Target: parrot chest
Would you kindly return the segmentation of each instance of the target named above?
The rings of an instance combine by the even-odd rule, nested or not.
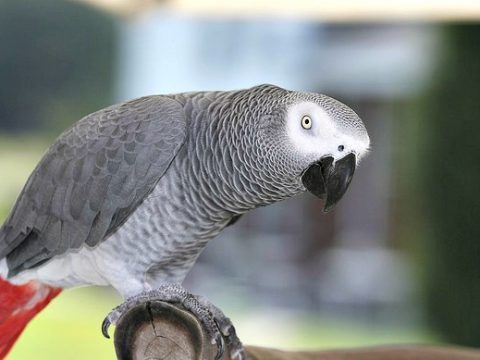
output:
[[[202,208],[194,205],[195,201],[185,196],[185,192],[174,179],[164,178],[158,184],[154,190],[118,231],[100,245],[101,248],[109,248],[108,253],[113,254],[124,262],[129,269],[130,274],[144,281],[148,287],[154,287],[158,284],[166,281],[173,282],[181,282],[193,265],[195,261],[210,239],[218,235],[228,223],[228,219],[217,221],[208,219]]]

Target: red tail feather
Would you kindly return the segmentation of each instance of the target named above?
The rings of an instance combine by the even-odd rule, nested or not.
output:
[[[52,287],[35,282],[30,282],[24,285],[14,285],[5,280],[0,277],[0,359],[3,359],[7,354],[29,321],[39,312],[56,296],[60,293],[61,289]]]

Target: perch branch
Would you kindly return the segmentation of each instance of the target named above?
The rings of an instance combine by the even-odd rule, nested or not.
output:
[[[216,346],[211,344],[200,324],[191,314],[177,306],[157,301],[147,305],[143,304],[132,309],[121,318],[117,325],[114,337],[114,343],[117,356],[119,360],[210,360],[215,358]],[[409,359],[424,360],[473,360],[480,359],[480,351],[455,347],[411,346],[391,346],[357,349],[305,352],[293,352],[259,347],[247,346],[246,351],[249,360],[374,360],[405,360]],[[231,360],[226,351],[221,360]]]

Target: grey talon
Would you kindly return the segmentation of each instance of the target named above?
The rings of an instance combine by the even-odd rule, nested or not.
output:
[[[109,327],[110,327],[111,323],[109,319],[109,316],[108,316],[103,320],[102,324],[102,328],[101,326],[103,336],[108,339],[110,338],[108,331]]]
[[[217,360],[221,359],[224,353],[225,349],[225,343],[223,338],[220,334],[220,336],[218,336],[216,340],[217,346],[217,354],[215,358],[215,360]]]

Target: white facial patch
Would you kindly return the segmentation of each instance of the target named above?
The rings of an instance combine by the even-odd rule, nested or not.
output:
[[[342,158],[348,154],[354,152],[357,156],[357,160],[365,154],[368,148],[369,144],[365,139],[357,139],[351,134],[344,134],[341,128],[337,126],[335,120],[320,106],[316,103],[307,101],[295,104],[290,107],[287,114],[287,134],[295,150],[302,155],[312,159],[312,162],[326,156],[331,156],[336,160]],[[302,128],[302,118],[308,115],[311,119],[311,129]]]

